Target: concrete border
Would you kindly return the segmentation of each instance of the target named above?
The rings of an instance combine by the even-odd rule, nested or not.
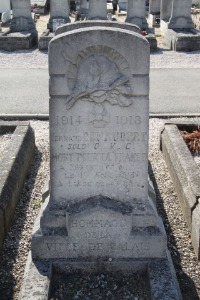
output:
[[[35,144],[34,133],[28,122],[18,123],[20,122],[6,122],[0,121],[0,134],[4,134],[10,132],[12,132],[11,140],[9,142],[0,159],[0,168],[1,172],[0,181],[0,249],[2,248],[4,239],[10,228],[14,215],[16,206],[21,194],[26,176],[31,164],[33,157]]]
[[[192,156],[179,131],[179,129],[183,130],[187,130],[190,132],[198,128],[198,124],[196,124],[189,122],[175,122],[171,123],[166,123],[162,132],[161,133],[161,149],[168,168],[169,172],[174,184],[178,197],[185,219],[188,225],[191,232],[191,237],[194,250],[198,259],[200,260],[200,171],[195,162]]]
[[[30,251],[29,254],[25,270],[24,277],[19,297],[19,300],[48,300],[51,287],[51,279],[54,272],[54,268],[59,272],[63,272],[73,275],[76,271],[84,272],[87,274],[93,272],[114,272],[119,271],[124,274],[128,274],[140,272],[145,272],[148,277],[150,287],[151,299],[154,300],[166,300],[170,299],[177,300],[182,300],[182,297],[171,258],[171,257],[167,250],[165,259],[144,260],[114,261],[101,261],[101,268],[98,262],[95,263],[90,261],[81,261],[75,262],[63,260],[63,261],[56,260],[52,261],[46,260],[32,261]]]

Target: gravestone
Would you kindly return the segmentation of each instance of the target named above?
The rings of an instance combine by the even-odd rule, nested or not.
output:
[[[158,14],[160,11],[160,6],[161,0],[150,0],[149,3],[149,13],[154,14]]]
[[[152,189],[149,193],[148,174],[149,87],[149,44],[145,38],[134,32],[125,29],[94,26],[73,30],[56,36],[49,45],[50,103],[50,194],[43,204],[40,214],[35,224],[32,239],[32,262],[28,261],[20,299],[34,299],[35,294],[46,300],[47,294],[55,269],[62,274],[62,268],[71,275],[74,271],[87,276],[85,272],[99,272],[103,271],[131,273],[146,272],[150,282],[152,299],[156,300],[157,295],[161,295],[163,300],[172,299],[181,299],[171,261],[167,249],[167,242],[164,227],[155,207]]]
[[[152,202],[148,197],[148,115],[149,75],[149,45],[144,37],[122,29],[90,27],[59,35],[51,42],[49,50],[50,94],[50,199],[41,219],[41,228],[43,235],[33,238],[33,257],[50,258],[58,257],[69,258],[91,255],[94,259],[100,255],[104,256],[108,255],[118,257],[165,257],[166,243],[166,238],[159,218]],[[153,233],[147,234],[146,227],[151,227],[155,229]],[[139,228],[143,234],[139,234]]]
[[[70,23],[71,21],[69,17],[70,11],[69,1],[67,0],[50,0],[50,17],[49,21],[47,25],[47,29],[43,32],[39,39],[38,48],[41,50],[47,50],[48,48],[49,43],[51,40],[55,35],[55,31],[63,24]]]
[[[138,26],[142,29],[147,29],[148,27],[147,21],[146,20],[145,13],[146,1],[144,0],[128,0],[127,9],[127,15],[126,22],[128,22],[134,24]]]
[[[31,14],[31,7],[30,0],[12,0],[12,4],[13,18],[12,17],[10,28],[11,32],[19,32],[35,30],[35,26],[34,21]]]
[[[164,42],[169,49],[176,51],[195,51],[200,49],[200,31],[196,30],[192,21],[191,15],[191,11],[192,1],[190,0],[174,0],[169,2],[165,0],[162,0],[161,9],[161,21],[160,26],[162,34],[164,38]],[[171,14],[170,12],[171,9]]]
[[[156,25],[156,17],[160,17],[160,12],[161,0],[150,0],[149,3],[149,9],[148,20],[149,24],[153,26]]]
[[[69,4],[68,0],[50,0],[50,17],[49,22],[47,27],[49,28],[51,32],[55,31],[56,29],[55,27],[54,29],[53,23],[54,21],[61,22],[62,24],[71,22],[70,21],[69,15],[70,11]]]
[[[169,21],[168,28],[173,29],[193,29],[194,27],[194,25],[192,21],[191,14],[192,0],[173,0],[172,5],[172,12],[171,17]]]
[[[164,20],[162,21],[168,22],[170,17],[171,17],[172,5],[172,0],[161,0],[161,5],[160,16],[161,20]]]
[[[12,7],[13,17],[10,24],[10,29],[3,33],[0,37],[0,49],[2,50],[11,51],[23,49],[30,49],[38,44],[38,34],[36,30],[35,24],[31,12],[31,5],[30,0],[12,0]]]
[[[96,0],[89,0],[89,8],[88,19],[91,20],[106,20],[107,18],[107,1],[105,0],[100,0],[102,1]]]

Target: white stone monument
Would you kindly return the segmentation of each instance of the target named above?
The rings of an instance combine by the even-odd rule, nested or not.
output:
[[[35,234],[32,241],[32,257],[48,258],[52,259],[58,257],[65,259],[84,257],[95,261],[98,257],[129,258],[166,258],[166,237],[163,226],[152,201],[148,195],[148,171],[149,73],[149,45],[146,39],[136,33],[118,28],[89,27],[57,35],[52,41],[49,48],[50,100],[50,198],[40,222],[41,234]],[[149,233],[146,227],[154,229]]]
[[[151,26],[154,26],[156,23],[156,17],[160,17],[160,12],[161,0],[150,0],[149,3],[149,8],[148,21]]]
[[[142,29],[147,29],[148,27],[148,25],[146,19],[145,13],[146,1],[144,0],[128,0],[127,9],[127,15],[126,22],[128,22],[134,24],[138,26]]]
[[[53,23],[59,22],[63,24],[65,23],[69,23],[70,21],[69,15],[70,11],[69,2],[68,0],[50,0],[50,17],[48,25],[48,27],[50,30],[51,31],[55,31],[56,29],[53,25]]]
[[[31,14],[31,5],[30,0],[12,0],[12,4],[13,18],[12,17],[10,28],[11,32],[17,32],[30,31],[34,31],[35,29],[35,24]]]
[[[172,5],[172,9],[171,18],[169,19],[168,28],[171,29],[192,29],[194,28],[194,24],[191,17],[191,12],[192,0],[173,0]]]
[[[166,22],[168,22],[170,17],[171,17],[172,5],[172,0],[161,0],[160,18],[162,20]]]
[[[166,0],[162,0],[161,7],[161,19],[160,26],[162,34],[164,38],[164,42],[169,49],[176,51],[191,51],[200,50],[200,32],[194,28],[194,24],[192,20],[191,13],[192,0],[170,0],[170,3]]]
[[[89,0],[89,8],[88,19],[91,20],[106,20],[107,18],[107,1],[105,0]]]

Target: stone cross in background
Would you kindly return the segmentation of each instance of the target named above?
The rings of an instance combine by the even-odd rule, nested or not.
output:
[[[31,5],[30,0],[12,0],[12,4],[13,18],[12,17],[10,28],[11,32],[19,32],[35,30],[35,24],[31,14]]]
[[[142,29],[146,29],[148,28],[148,24],[147,24],[145,12],[146,2],[145,0],[128,0],[127,11],[127,15],[126,22],[128,22],[134,24],[138,26]]]
[[[70,12],[69,1],[67,0],[50,0],[50,17],[48,25],[48,29],[49,27],[50,31],[54,31],[58,28],[57,27],[56,23],[63,24],[71,22],[69,16]]]

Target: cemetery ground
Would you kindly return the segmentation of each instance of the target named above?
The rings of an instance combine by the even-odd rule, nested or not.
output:
[[[38,214],[42,200],[42,193],[43,187],[48,177],[49,167],[48,135],[49,127],[48,121],[32,121],[29,123],[34,130],[36,143],[34,159],[27,177],[21,197],[17,208],[12,226],[5,241],[1,255],[0,274],[0,291],[1,299],[18,299],[19,292],[23,276],[28,253],[30,249],[31,232],[35,219]],[[199,279],[200,273],[200,263],[196,258],[191,242],[188,227],[184,219],[175,190],[160,149],[159,133],[166,119],[150,119],[149,159],[150,163],[149,167],[151,180],[152,180],[156,191],[157,201],[157,206],[159,213],[162,217],[168,237],[168,247],[171,253],[177,276],[183,297],[183,299],[192,300],[199,299],[200,295],[200,283]],[[10,134],[4,136],[5,142],[10,139]],[[199,118],[193,118],[193,122],[200,122]]]

